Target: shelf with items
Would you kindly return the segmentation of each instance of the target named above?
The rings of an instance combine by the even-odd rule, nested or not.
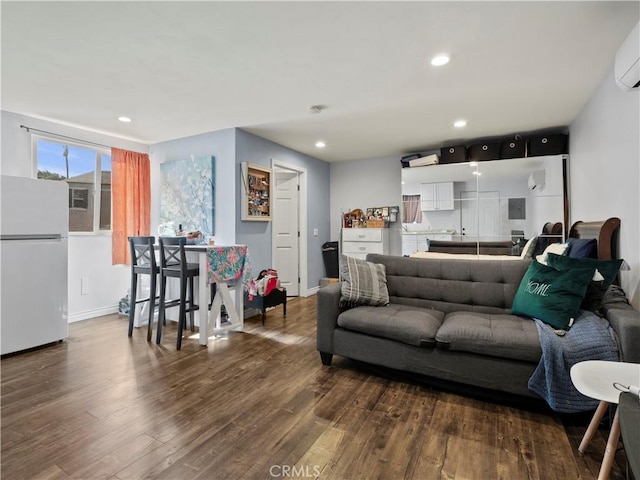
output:
[[[242,205],[242,220],[251,221],[270,221],[272,216],[272,169],[252,164],[246,162],[242,162],[242,180],[243,184]]]

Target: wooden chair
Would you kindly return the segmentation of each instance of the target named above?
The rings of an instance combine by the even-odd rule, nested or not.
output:
[[[181,349],[183,330],[186,325],[186,314],[189,313],[191,330],[194,331],[194,317],[193,312],[200,308],[194,301],[194,277],[199,276],[199,264],[187,262],[184,247],[187,238],[181,237],[159,237],[160,261],[161,261],[160,270],[161,281],[160,288],[160,305],[156,343],[160,344],[162,336],[162,328],[165,323],[167,308],[179,306],[177,349]],[[180,282],[180,295],[178,299],[166,300],[166,288],[167,278],[177,278]]]
[[[149,311],[147,341],[151,341],[156,297],[156,280],[159,272],[159,268],[156,261],[154,249],[155,237],[151,236],[139,236],[135,237],[128,237],[130,246],[131,268],[131,280],[129,310],[129,319],[128,336],[131,337],[133,330],[136,305],[140,303],[148,302]],[[149,275],[150,279],[150,288],[148,297],[140,299],[137,298],[137,288],[139,275]]]

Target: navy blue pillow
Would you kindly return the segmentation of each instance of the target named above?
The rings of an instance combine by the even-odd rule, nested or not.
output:
[[[569,246],[566,255],[571,258],[592,258],[597,259],[597,239],[583,239],[569,238]]]

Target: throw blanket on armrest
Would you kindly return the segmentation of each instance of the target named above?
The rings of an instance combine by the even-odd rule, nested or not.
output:
[[[528,384],[529,390],[541,396],[555,412],[572,413],[595,409],[600,401],[582,395],[573,385],[570,376],[570,370],[573,365],[582,361],[593,360],[619,361],[619,356],[617,342],[614,332],[607,321],[588,311],[583,311],[568,332],[563,336],[557,336],[552,327],[539,320],[535,320],[542,349],[542,357],[536,369],[530,378]]]

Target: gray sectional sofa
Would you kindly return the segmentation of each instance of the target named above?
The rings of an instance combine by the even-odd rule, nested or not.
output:
[[[535,321],[509,314],[513,300],[522,279],[530,264],[530,260],[486,260],[424,259],[368,254],[367,261],[385,266],[389,301],[387,306],[360,306],[345,309],[340,306],[341,284],[332,284],[320,289],[317,296],[317,347],[323,364],[330,365],[334,355],[439,379],[529,397],[538,397],[528,389],[528,381],[540,360],[542,352]],[[640,313],[623,301],[608,303],[605,298],[602,311],[617,334],[623,361],[640,363]]]

